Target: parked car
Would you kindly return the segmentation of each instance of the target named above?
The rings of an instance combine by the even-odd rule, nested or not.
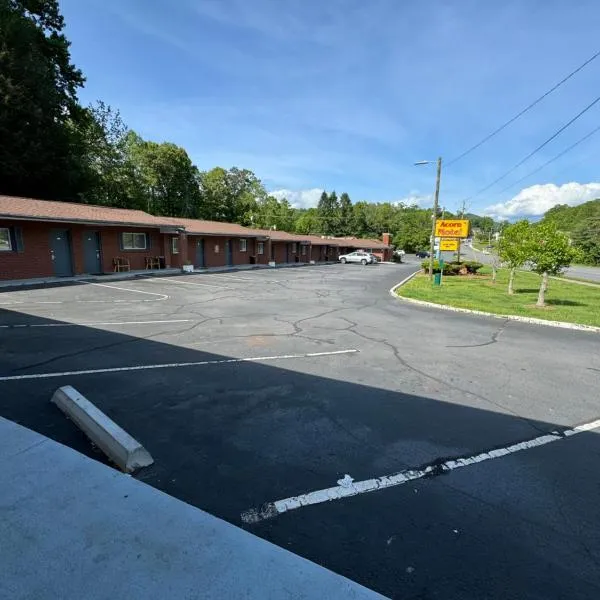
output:
[[[376,263],[378,259],[371,254],[363,252],[356,251],[340,256],[339,260],[342,264],[349,263],[358,263],[364,265]]]
[[[422,250],[421,251],[417,251],[415,254],[417,258],[428,258],[430,257],[430,253],[428,251]]]

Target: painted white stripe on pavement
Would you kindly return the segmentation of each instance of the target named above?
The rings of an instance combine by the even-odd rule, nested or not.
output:
[[[150,295],[155,296],[159,296],[156,301],[169,299],[169,295],[137,290],[110,285],[98,283],[90,283],[90,285],[98,286],[113,289],[135,293]]]
[[[6,324],[0,325],[0,328],[29,328],[58,327],[83,326],[105,325],[109,326],[128,325],[164,324],[173,323],[178,323],[191,322],[193,319],[178,319],[176,320],[161,320],[139,321],[109,322],[84,322],[62,323],[27,324]]]
[[[74,371],[56,372],[10,376],[0,377],[0,382],[9,381],[52,378],[66,376],[89,375],[119,372],[149,370],[171,368],[177,368],[223,364],[250,362],[260,362],[295,359],[338,355],[356,353],[360,351],[356,349],[348,349],[344,350],[273,356],[266,356],[212,360],[183,363],[172,363],[108,368]]]
[[[234,280],[259,284],[266,283],[278,283],[278,280],[274,280],[270,279],[268,281],[263,279],[257,279],[253,277],[241,277],[236,275],[232,275],[227,273],[220,274],[214,273],[204,273],[200,276],[204,277],[208,276],[211,277],[224,278]]]
[[[169,278],[155,277],[151,277],[153,278],[146,280],[151,282],[154,281],[165,281],[169,283],[183,284],[215,288],[220,289],[231,289],[225,287],[212,284],[207,284],[198,282],[184,281]]]
[[[28,304],[61,304],[64,302],[62,301],[38,301],[32,300],[34,301],[18,301],[0,302],[0,305],[7,305]]]
[[[265,504],[261,509],[251,509],[241,514],[241,520],[245,523],[254,523],[275,517],[286,512],[306,506],[337,500],[404,484],[408,482],[449,472],[478,463],[512,454],[558,441],[576,434],[600,428],[600,419],[592,421],[564,431],[553,431],[541,436],[505,447],[492,449],[476,455],[448,460],[442,463],[433,462],[421,469],[409,469],[395,474],[362,481],[354,481],[349,477],[339,481],[340,485],[325,489],[315,491]]]

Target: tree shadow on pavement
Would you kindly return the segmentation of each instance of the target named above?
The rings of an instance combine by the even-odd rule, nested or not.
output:
[[[335,359],[329,378],[310,373],[312,363],[326,358],[265,362],[238,362],[5,381],[0,380],[0,414],[92,457],[100,458],[85,438],[49,401],[55,389],[71,384],[143,444],[155,458],[155,464],[137,474],[138,479],[239,526],[241,513],[264,503],[334,486],[347,472],[356,480],[378,477],[450,457],[467,456],[535,437],[558,428],[555,424],[470,406],[467,397],[462,405],[336,379],[333,373],[351,372],[359,353]],[[600,460],[600,437],[592,432],[440,476],[348,499],[303,508],[247,528],[254,533],[389,596],[401,598],[591,598],[600,595],[600,479],[597,466]],[[0,330],[0,377],[133,366],[220,361],[230,357],[77,324],[69,327],[24,327]],[[53,325],[59,322],[20,313],[20,325]],[[5,322],[17,312],[0,310],[0,324]]]

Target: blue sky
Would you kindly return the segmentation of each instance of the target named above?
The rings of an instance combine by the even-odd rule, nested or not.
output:
[[[200,169],[236,166],[252,169],[269,188],[301,205],[311,205],[323,188],[348,192],[353,200],[430,202],[435,176],[434,167],[413,167],[413,161],[441,156],[449,161],[524,107],[599,49],[597,30],[600,14],[597,0],[505,0],[501,2],[474,0],[110,0],[60,0],[74,61],[88,79],[80,98],[86,104],[100,98],[120,110],[126,124],[148,139],[174,142],[185,147]],[[465,199],[510,168],[600,94],[600,57],[538,106],[479,150],[443,171],[441,203],[453,211]],[[539,213],[558,202],[576,203],[600,196],[598,168],[600,132],[546,169],[505,192],[498,192],[600,125],[600,103],[505,181],[469,202],[469,210],[511,217]]]

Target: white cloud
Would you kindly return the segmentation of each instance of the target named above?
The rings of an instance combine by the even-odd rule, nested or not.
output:
[[[600,183],[592,182],[585,184],[571,182],[559,186],[552,184],[539,184],[523,189],[509,201],[488,206],[484,211],[487,215],[497,218],[503,218],[534,216],[540,216],[557,204],[577,205],[593,199],[600,198]]]
[[[427,195],[420,195],[416,193],[411,193],[407,196],[393,202],[397,205],[402,204],[406,206],[417,206],[423,208],[432,206],[433,202],[433,197],[431,194]]]
[[[271,191],[270,195],[280,200],[285,199],[295,208],[309,208],[316,207],[321,195],[324,190],[319,188],[314,188],[310,189],[293,191],[288,189],[282,189]]]

